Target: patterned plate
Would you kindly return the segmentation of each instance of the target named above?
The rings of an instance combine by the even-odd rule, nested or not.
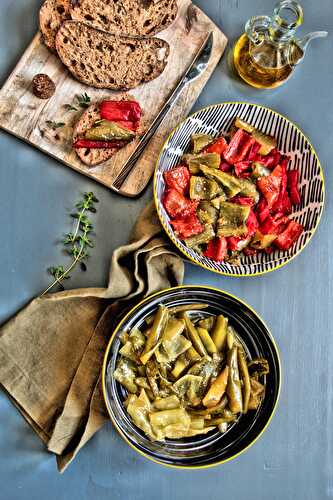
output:
[[[235,102],[228,102],[207,107],[191,115],[175,129],[164,144],[157,163],[154,180],[154,194],[157,211],[161,222],[165,230],[173,242],[184,255],[193,262],[207,269],[224,275],[237,276],[250,276],[257,275],[272,271],[286,264],[299,254],[310,240],[318,226],[324,205],[324,179],[321,165],[314,149],[309,141],[298,127],[283,116],[268,108],[254,104]],[[264,133],[275,136],[278,142],[278,149],[292,158],[288,168],[300,170],[300,189],[302,201],[300,207],[293,207],[292,218],[304,226],[305,231],[289,251],[276,250],[271,254],[259,253],[258,255],[242,257],[240,266],[216,262],[199,254],[191,249],[187,248],[177,237],[169,222],[169,217],[164,208],[161,201],[165,188],[163,173],[175,167],[189,146],[191,136],[196,133],[208,133],[214,136],[227,133],[235,117],[240,117]]]

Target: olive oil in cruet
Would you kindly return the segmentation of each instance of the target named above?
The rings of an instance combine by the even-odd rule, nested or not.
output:
[[[313,32],[300,39],[295,38],[296,29],[303,23],[303,10],[300,4],[289,0],[285,0],[278,3],[274,9],[272,17],[266,16],[252,17],[246,24],[244,33],[235,44],[233,56],[235,69],[241,78],[250,85],[258,88],[267,89],[277,87],[285,82],[290,76],[298,63],[302,61],[308,44],[313,38],[328,36],[326,31]]]

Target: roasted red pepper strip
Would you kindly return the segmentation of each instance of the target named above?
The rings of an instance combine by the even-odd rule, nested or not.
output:
[[[228,146],[227,142],[224,137],[220,137],[212,143],[207,146],[204,150],[205,153],[216,153],[220,155],[222,155],[222,154]]]
[[[299,177],[299,171],[297,170],[289,170],[287,173],[288,181],[287,186],[288,184],[288,189],[292,205],[299,205],[301,202],[301,197],[299,191],[298,185]]]
[[[163,200],[163,204],[166,210],[171,218],[184,219],[191,215],[195,214],[196,209],[198,205],[198,201],[192,201],[186,198],[185,196],[174,189],[169,189],[166,193]]]
[[[240,161],[244,160],[246,156],[249,152],[249,148],[251,148],[254,143],[254,139],[247,133],[243,129],[238,129],[231,139],[230,143],[226,149],[223,153],[225,160],[229,163],[233,164]]]
[[[280,193],[282,180],[284,173],[284,168],[280,166],[275,167],[274,171],[268,176],[259,178],[257,182],[257,186],[264,196],[267,202],[269,208],[272,208],[274,204],[278,201]]]
[[[197,216],[193,214],[193,215],[188,217],[184,219],[180,219],[174,220],[170,222],[175,231],[180,239],[185,239],[200,233],[204,231],[204,228],[200,222]]]
[[[251,169],[252,162],[247,160],[245,161],[241,161],[234,164],[234,167],[236,176],[241,177],[242,177],[242,175],[250,169]]]
[[[276,169],[280,168],[281,178],[281,183],[280,192],[278,198],[271,208],[273,213],[282,213],[283,215],[290,214],[292,209],[291,208],[291,204],[289,196],[287,190],[287,165],[289,161],[289,157],[283,157],[280,166],[275,168],[274,173]]]
[[[274,240],[274,244],[281,250],[288,250],[294,243],[299,237],[302,233],[304,229],[302,225],[293,220],[289,222],[289,223],[286,229]]]
[[[251,256],[256,254],[257,252],[257,250],[253,248],[247,247],[243,249],[243,253],[247,256]]]
[[[252,161],[254,160],[258,153],[261,147],[261,145],[257,142],[255,141],[251,146],[251,148],[248,155],[247,160]]]
[[[254,205],[254,201],[253,199],[249,197],[245,197],[239,196],[237,195],[229,200],[229,202],[238,203],[236,204],[243,205],[252,206]]]
[[[262,197],[259,202],[256,209],[256,214],[259,221],[261,224],[270,214],[269,209],[265,198],[263,197]]]
[[[248,217],[246,221],[247,229],[248,227],[248,232],[247,236],[253,236],[256,232],[259,226],[259,224],[255,214],[253,210],[251,208]]]
[[[232,169],[232,165],[231,165],[226,162],[222,161],[219,167],[220,170],[224,172],[228,172]]]
[[[102,148],[111,149],[119,149],[128,144],[128,141],[98,141],[83,139],[79,139],[74,142],[73,147],[76,149],[82,148],[93,149],[98,149]]]
[[[120,121],[124,121],[139,122],[142,115],[142,111],[140,106],[138,102],[134,101],[111,101],[103,101],[100,105],[100,110],[101,118],[106,120],[118,122]]]
[[[258,162],[264,166],[271,169],[275,167],[279,164],[281,156],[281,155],[278,150],[274,149],[267,155],[265,156],[260,155],[256,155],[254,159],[253,160],[254,162]]]
[[[262,234],[273,234],[278,235],[284,231],[284,230],[287,226],[289,224],[290,220],[287,216],[278,217],[269,215],[262,224],[259,229]]]
[[[216,237],[208,243],[207,247],[204,253],[206,257],[219,262],[224,260],[227,255],[227,239],[224,237]]]
[[[170,170],[165,172],[164,173],[164,179],[166,184],[168,188],[175,189],[179,192],[183,194],[187,192],[188,190],[190,179],[190,173],[187,167],[183,165],[180,165]]]
[[[135,132],[138,128],[139,124],[139,121],[135,122],[131,121],[116,121],[116,123],[122,127],[130,130]]]

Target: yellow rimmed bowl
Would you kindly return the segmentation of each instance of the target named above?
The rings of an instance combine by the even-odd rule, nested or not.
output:
[[[162,225],[169,237],[179,250],[192,262],[219,274],[233,276],[254,276],[272,271],[288,263],[301,252],[310,240],[318,226],[324,205],[324,179],[322,169],[316,153],[309,140],[297,126],[285,117],[269,108],[244,102],[228,102],[210,106],[194,113],[181,123],[171,134],[164,144],[156,165],[154,180],[154,195],[157,212]],[[163,174],[177,165],[181,157],[189,148],[191,136],[197,133],[206,133],[215,136],[227,133],[235,117],[240,117],[264,133],[272,135],[277,138],[278,148],[283,154],[288,154],[291,158],[288,169],[298,169],[300,177],[301,206],[293,207],[291,218],[303,225],[305,229],[302,235],[288,251],[276,250],[270,254],[262,252],[252,256],[243,256],[239,266],[221,262],[216,262],[202,255],[187,247],[176,235],[170,223],[170,219],[162,204],[162,200],[165,189]]]
[[[102,373],[103,393],[107,409],[115,427],[130,446],[145,457],[163,465],[186,468],[200,468],[218,465],[234,458],[251,446],[266,429],[274,413],[279,397],[281,381],[281,368],[278,350],[272,335],[263,321],[252,308],[236,297],[221,290],[205,286],[188,285],[167,289],[150,296],[133,308],[118,325],[111,338],[105,354]],[[237,421],[223,434],[215,429],[206,435],[176,440],[168,439],[164,442],[152,442],[135,426],[126,412],[124,405],[126,393],[122,387],[113,377],[121,345],[119,338],[120,333],[143,325],[146,318],[155,312],[160,304],[170,307],[200,302],[207,303],[207,309],[192,313],[203,317],[220,314],[228,316],[230,324],[235,328],[249,358],[264,357],[268,360],[270,372],[266,378],[266,391],[264,400],[259,408],[239,417]]]

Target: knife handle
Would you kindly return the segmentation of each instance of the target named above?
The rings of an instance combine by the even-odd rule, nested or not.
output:
[[[117,176],[115,180],[112,185],[112,188],[119,191],[121,187],[132,170],[138,160],[142,154],[145,148],[163,121],[171,109],[187,82],[186,80],[180,82],[167,101],[145,134],[141,138],[137,146]]]

